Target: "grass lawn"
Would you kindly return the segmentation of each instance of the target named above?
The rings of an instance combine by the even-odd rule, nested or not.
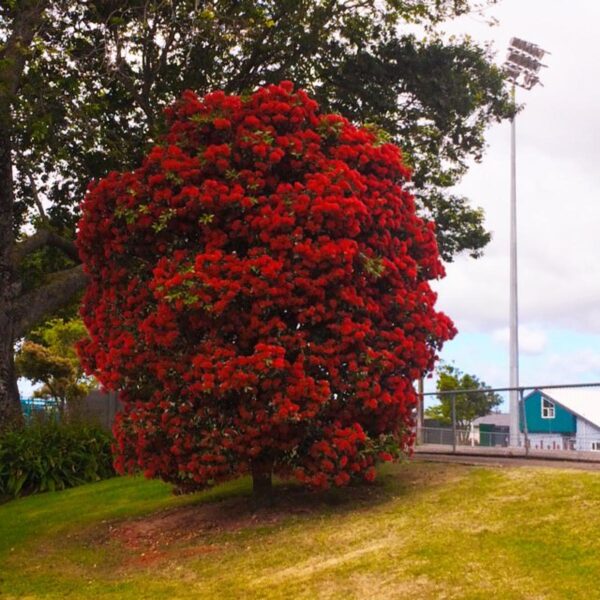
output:
[[[0,598],[136,598],[224,598],[350,598],[563,599],[600,597],[600,474],[539,468],[489,468],[415,462],[383,468],[375,486],[309,494],[296,488],[280,488],[271,508],[252,507],[248,480],[240,480],[201,494],[173,497],[167,485],[138,478],[119,478],[64,491],[35,496],[0,505]]]

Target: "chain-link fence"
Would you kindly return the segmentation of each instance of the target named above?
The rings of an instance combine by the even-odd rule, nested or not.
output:
[[[452,450],[456,452],[472,452],[477,451],[490,453],[508,451],[522,454],[545,453],[600,460],[600,383],[553,385],[511,388],[495,388],[431,392],[421,394],[421,404],[418,413],[416,434],[418,450]],[[517,410],[510,411],[511,406]]]

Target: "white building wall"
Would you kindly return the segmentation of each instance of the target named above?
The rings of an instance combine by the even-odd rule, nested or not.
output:
[[[600,443],[600,428],[577,416],[576,450],[585,451],[592,451],[592,443],[596,442]]]
[[[546,450],[560,450],[565,449],[565,438],[562,434],[544,433],[529,433],[528,436],[531,449]]]

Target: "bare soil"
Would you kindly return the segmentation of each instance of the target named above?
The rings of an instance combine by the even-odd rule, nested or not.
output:
[[[321,513],[325,506],[337,511],[356,510],[363,503],[371,503],[383,494],[377,485],[355,488],[351,497],[344,492],[332,493],[316,493],[296,488],[277,488],[269,502],[259,504],[250,497],[241,497],[210,503],[203,503],[160,512],[141,518],[103,524],[103,530],[96,529],[85,537],[90,545],[112,546],[125,559],[120,564],[123,569],[155,566],[184,557],[191,557],[221,551],[227,544],[227,538],[219,535],[224,533],[233,534],[249,529],[275,526],[286,519],[307,517],[316,513]]]

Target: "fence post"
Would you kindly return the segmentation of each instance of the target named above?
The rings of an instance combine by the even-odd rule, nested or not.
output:
[[[521,413],[523,420],[523,426],[525,449],[525,455],[528,456],[529,454],[529,442],[527,421],[527,417],[524,402],[524,391],[521,387],[519,390],[519,402],[521,409]]]
[[[456,453],[456,434],[457,436],[456,429],[456,395],[452,393],[452,432],[453,440],[452,438],[453,444],[453,453]]]
[[[416,427],[417,437],[416,442],[418,445],[423,443],[424,412],[424,383],[422,377],[418,379],[417,404],[417,422]]]

